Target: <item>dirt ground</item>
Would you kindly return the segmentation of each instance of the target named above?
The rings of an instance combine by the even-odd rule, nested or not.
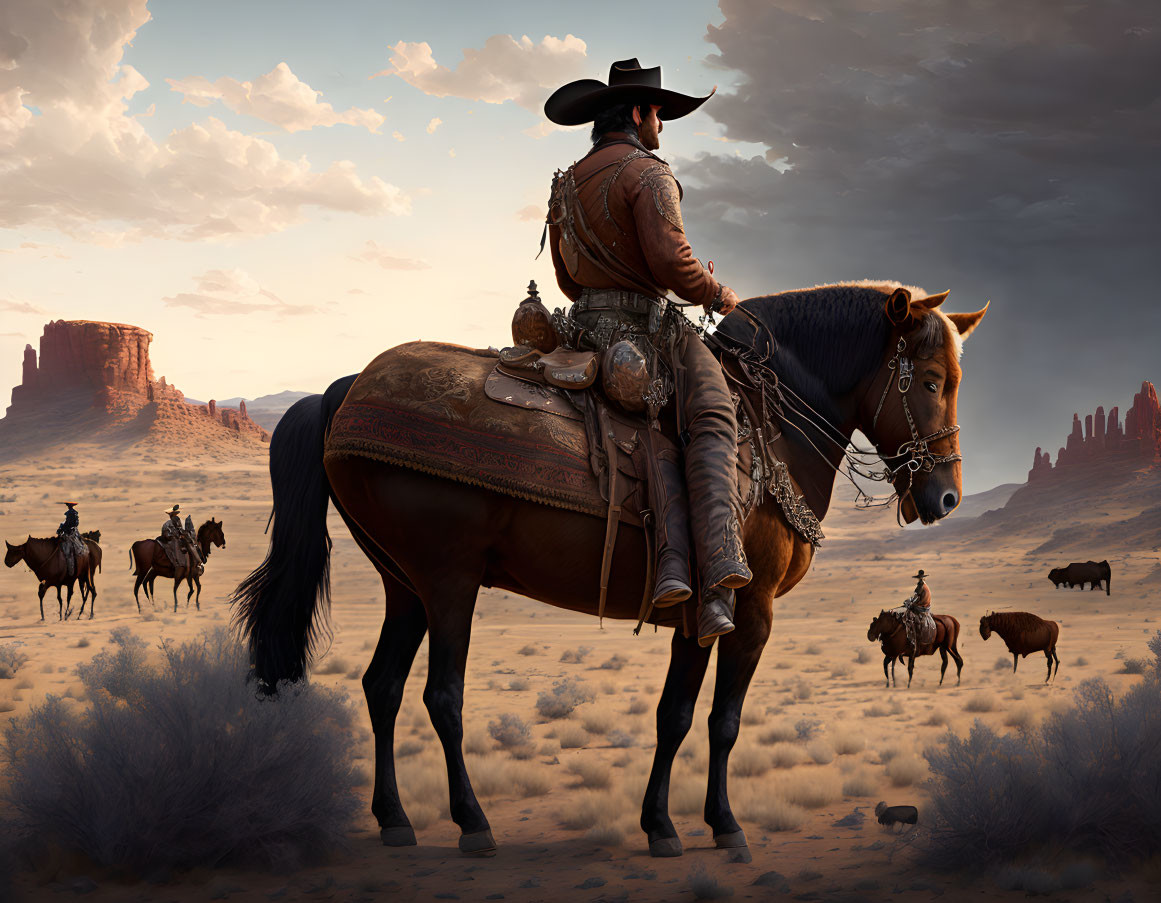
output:
[[[501,592],[483,590],[477,607],[464,716],[468,767],[500,848],[492,859],[461,858],[455,847],[459,829],[447,819],[444,762],[421,700],[427,657],[421,649],[407,691],[396,741],[400,786],[420,842],[416,848],[381,847],[370,808],[372,743],[359,683],[382,625],[380,581],[332,512],[334,567],[333,644],[316,665],[313,679],[346,689],[364,713],[357,751],[365,772],[367,806],[349,839],[349,853],[329,866],[286,876],[223,870],[185,875],[165,885],[127,885],[92,869],[81,879],[46,873],[21,876],[17,886],[26,899],[59,899],[83,891],[90,900],[368,900],[372,899],[671,900],[729,894],[738,899],[861,900],[1010,899],[1025,893],[1000,890],[992,876],[946,878],[915,866],[914,833],[896,834],[874,822],[875,803],[918,805],[922,833],[927,767],[921,753],[951,730],[964,734],[976,718],[1001,731],[1016,730],[1067,704],[1082,679],[1102,676],[1119,692],[1141,678],[1122,672],[1124,660],[1144,656],[1147,637],[1161,625],[1161,590],[1141,581],[1157,567],[1158,552],[1124,550],[1114,561],[1113,594],[1051,589],[1046,562],[1026,557],[1029,543],[925,544],[920,557],[904,548],[864,555],[852,540],[861,530],[898,531],[889,515],[843,511],[804,583],[775,604],[775,629],[745,706],[742,736],[731,758],[731,800],[749,838],[752,863],[729,862],[702,821],[712,664],[694,726],[675,767],[670,809],[686,851],[682,859],[652,860],[636,821],[654,746],[654,710],[664,679],[670,635],[649,630],[634,638],[631,625],[574,615]],[[11,463],[0,468],[0,536],[12,542],[52,533],[60,519],[59,498],[77,499],[83,529],[101,529],[104,559],[94,620],[58,620],[55,599],[39,622],[33,577],[24,565],[0,570],[0,644],[15,644],[30,660],[12,679],[0,680],[0,712],[20,716],[47,694],[80,695],[75,667],[103,648],[112,627],[128,626],[148,641],[185,640],[230,618],[226,595],[263,555],[270,489],[263,456],[154,461],[113,458],[90,448],[36,467]],[[884,688],[880,651],[865,638],[871,616],[909,595],[917,566],[929,571],[935,611],[959,618],[965,667],[959,684],[952,665],[941,688],[938,657],[919,661],[912,687]],[[173,614],[170,582],[158,581],[158,603],[134,604],[127,549],[135,539],[155,536],[174,501],[199,524],[213,515],[223,521],[227,544],[209,560],[199,612],[183,603]],[[1016,675],[1000,639],[982,642],[976,625],[987,609],[1029,610],[1061,622],[1059,678],[1045,686],[1043,657],[1023,660]],[[562,677],[581,678],[596,696],[563,721],[538,719],[536,696]],[[1064,900],[1146,900],[1151,874],[1102,878],[1095,887],[1055,895]],[[487,725],[509,712],[533,730],[535,754],[519,760],[488,737]]]

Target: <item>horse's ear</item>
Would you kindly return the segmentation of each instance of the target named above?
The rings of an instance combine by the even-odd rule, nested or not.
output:
[[[912,303],[917,307],[929,310],[939,307],[949,295],[949,291],[945,291],[940,293],[916,300]]]
[[[985,315],[990,304],[990,300],[983,308],[973,313],[955,313],[947,314],[948,318],[956,327],[962,340],[966,338],[976,327]]]
[[[887,298],[885,304],[885,312],[889,321],[896,326],[904,326],[911,319],[911,297],[910,292],[899,286]]]

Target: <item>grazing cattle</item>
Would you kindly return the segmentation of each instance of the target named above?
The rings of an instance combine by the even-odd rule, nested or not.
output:
[[[1046,683],[1055,676],[1053,661],[1057,672],[1059,668],[1059,658],[1055,651],[1060,630],[1057,622],[1043,619],[1029,612],[1003,612],[987,614],[981,618],[979,630],[982,638],[987,641],[993,631],[1001,637],[1014,657],[1013,674],[1017,671],[1018,658],[1037,651],[1043,651],[1048,661],[1048,674]]]
[[[1104,560],[1098,563],[1090,560],[1082,563],[1070,563],[1067,567],[1050,569],[1049,578],[1056,588],[1066,585],[1072,588],[1079,585],[1083,589],[1085,583],[1091,584],[1091,589],[1096,590],[1100,588],[1103,580],[1107,595],[1111,595],[1111,568],[1108,561]]]

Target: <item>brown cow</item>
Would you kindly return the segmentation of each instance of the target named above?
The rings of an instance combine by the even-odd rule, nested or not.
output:
[[[1101,581],[1105,583],[1106,595],[1111,595],[1111,567],[1106,559],[1098,563],[1091,560],[1083,563],[1071,563],[1066,567],[1052,569],[1048,575],[1050,580],[1057,588],[1066,583],[1070,588],[1080,585],[1083,590],[1084,583],[1090,583],[1092,591],[1101,588]]]
[[[1001,612],[987,614],[981,618],[979,630],[982,638],[987,641],[993,631],[1003,639],[1014,658],[1013,673],[1017,670],[1018,659],[1032,652],[1043,651],[1048,659],[1048,674],[1045,683],[1054,678],[1053,661],[1057,672],[1059,668],[1059,658],[1055,651],[1059,633],[1059,626],[1056,621],[1046,620],[1027,612]]]

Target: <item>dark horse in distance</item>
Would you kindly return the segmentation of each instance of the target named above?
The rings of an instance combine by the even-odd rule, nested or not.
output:
[[[85,533],[84,539],[88,555],[78,557],[76,571],[71,577],[67,573],[67,565],[63,555],[59,553],[57,537],[39,538],[27,537],[25,542],[17,545],[6,542],[5,566],[13,567],[22,560],[27,564],[39,581],[38,596],[40,611],[40,621],[44,620],[43,599],[49,588],[55,588],[58,601],[58,620],[65,620],[70,616],[75,584],[79,584],[82,598],[82,606],[77,618],[83,613],[84,601],[90,593],[95,601],[96,591],[93,574],[101,568],[101,549],[91,537],[100,533]],[[61,587],[67,587],[67,598],[62,600]],[[90,606],[90,620],[94,609]]]
[[[378,644],[363,680],[377,747],[372,808],[388,846],[417,842],[396,787],[393,741],[405,681],[424,635],[429,637],[429,671],[423,697],[447,759],[451,815],[461,831],[461,851],[487,854],[495,847],[490,827],[472,789],[462,753],[462,705],[474,607],[480,586],[503,588],[558,607],[596,615],[606,526],[604,520],[365,457],[324,457],[324,444],[335,440],[332,422],[348,394],[363,391],[363,378],[348,377],[292,406],[277,427],[269,450],[275,521],[268,555],[234,593],[235,615],[249,640],[256,679],[271,693],[281,681],[304,678],[329,596],[328,500],[334,503],[357,542],[382,576],[387,612]],[[946,296],[870,283],[817,288],[749,299],[720,323],[712,345],[720,355],[751,353],[753,381],[739,387],[753,411],[768,412],[774,391],[786,405],[776,425],[789,437],[786,463],[816,515],[826,514],[837,469],[857,428],[870,438],[892,471],[902,519],[930,523],[951,513],[961,498],[961,463],[934,460],[958,455],[956,413],[961,343],[986,313],[946,314],[937,309]],[[744,697],[772,628],[774,598],[787,592],[807,574],[814,547],[792,529],[775,499],[764,494],[743,525],[745,551],[755,579],[737,594],[736,630],[720,639],[713,705],[709,718],[710,758],[705,816],[719,847],[741,847],[747,843],[727,800],[727,761],[738,735]],[[672,762],[689,728],[711,652],[676,629],[671,645],[671,662],[657,711],[657,745],[640,821],[654,856],[681,855],[681,843],[667,811]],[[619,532],[605,616],[636,621],[644,587],[645,532],[633,526]],[[506,411],[484,397],[485,353],[415,342],[379,356],[457,354],[461,365],[445,368],[453,391],[498,419]],[[901,355],[916,355],[912,375]],[[777,342],[759,338],[768,329]]]
[[[868,630],[868,641],[879,641],[884,655],[883,666],[886,685],[889,689],[895,678],[895,665],[898,658],[906,656],[908,660],[908,688],[912,681],[915,659],[911,657],[904,624],[893,612],[882,610],[872,621]],[[963,660],[957,648],[960,625],[957,619],[949,615],[932,615],[936,628],[935,638],[931,644],[919,645],[918,656],[933,655],[937,649],[942,657],[939,686],[941,686],[948,666],[949,654],[957,663],[957,686],[961,679]],[[888,675],[888,663],[890,663],[890,675]]]
[[[140,613],[139,589],[144,585],[147,598],[152,600],[154,596],[154,584],[157,577],[173,579],[174,613],[178,608],[177,592],[182,579],[186,580],[188,588],[186,605],[193,596],[196,608],[200,611],[200,566],[175,568],[160,542],[154,538],[136,541],[130,549],[130,565],[134,570],[135,582],[133,592]],[[224,549],[225,541],[222,522],[211,519],[200,526],[196,535],[196,543],[204,562],[208,562],[213,545]]]

